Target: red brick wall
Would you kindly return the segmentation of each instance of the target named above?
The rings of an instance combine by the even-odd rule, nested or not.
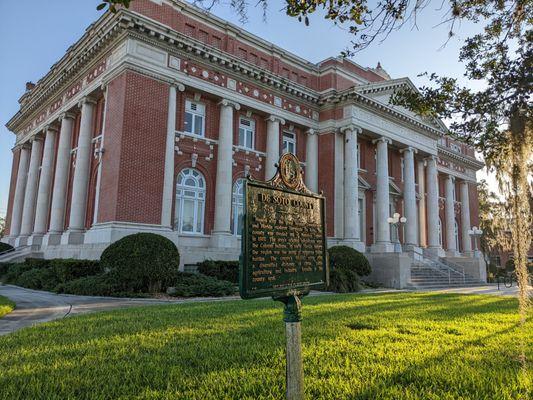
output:
[[[13,205],[14,198],[17,178],[18,172],[18,168],[20,157],[21,150],[18,148],[13,151],[13,157],[10,182],[8,202],[6,218],[5,233],[7,235],[9,234]]]
[[[98,222],[117,221],[156,224],[161,224],[161,212],[166,140],[166,128],[168,108],[168,85],[136,73],[127,71],[109,84],[105,131],[104,153],[102,160],[102,170]]]
[[[318,161],[319,165],[318,172],[318,192],[322,191],[324,196],[326,197],[326,220],[327,236],[334,237],[334,183],[335,169],[334,165],[335,141],[335,135],[331,133],[319,135],[318,150]]]

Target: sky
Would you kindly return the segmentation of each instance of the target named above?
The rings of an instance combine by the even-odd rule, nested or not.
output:
[[[12,149],[16,137],[4,126],[18,110],[18,100],[24,92],[26,81],[38,81],[65,52],[103,12],[95,10],[101,0],[0,0],[0,52],[2,60],[0,64],[0,215],[6,215],[12,159]],[[447,41],[448,26],[441,23],[444,11],[440,9],[441,2],[434,0],[418,17],[416,30],[409,25],[391,35],[382,43],[376,43],[356,55],[352,60],[363,66],[375,67],[379,61],[392,78],[410,77],[418,87],[426,82],[416,75],[425,71],[458,78],[467,85],[475,84],[462,79],[464,68],[457,60],[462,41],[476,32],[479,26],[464,24],[460,26],[455,37]],[[312,62],[318,62],[329,57],[336,56],[350,44],[351,36],[347,31],[335,26],[319,14],[310,16],[310,25],[306,26],[294,18],[286,16],[283,10],[284,2],[280,0],[270,0],[265,22],[262,9],[253,6],[254,2],[250,2],[248,13],[249,20],[245,25],[241,24],[238,17],[226,1],[221,1],[212,9],[212,13],[268,41]]]

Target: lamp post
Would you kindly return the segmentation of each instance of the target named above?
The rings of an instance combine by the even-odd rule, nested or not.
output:
[[[483,232],[482,230],[475,226],[468,231],[468,233],[469,235],[474,238],[474,258],[479,258],[480,254],[477,243],[477,238],[481,236]]]
[[[399,234],[400,226],[401,226],[406,223],[407,219],[404,217],[400,217],[400,213],[394,213],[393,216],[388,218],[387,221],[390,225],[394,227],[396,232],[396,236],[394,244],[394,251],[401,254],[402,250],[401,245],[399,239]]]

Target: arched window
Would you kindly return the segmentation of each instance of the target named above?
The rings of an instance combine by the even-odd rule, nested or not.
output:
[[[244,180],[242,177],[241,179],[237,179],[233,186],[232,203],[232,233],[237,236],[241,236],[242,230],[242,217],[244,210]]]
[[[181,233],[199,234],[203,233],[204,216],[206,189],[205,179],[199,171],[188,167],[180,172],[177,179],[176,192],[176,199],[175,220],[174,227]]]

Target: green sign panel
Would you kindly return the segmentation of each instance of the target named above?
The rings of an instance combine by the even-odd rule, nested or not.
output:
[[[325,229],[325,198],[308,190],[302,180],[300,164],[297,158],[291,154],[285,154],[281,157],[276,175],[269,182],[259,182],[248,178],[245,187],[245,205],[240,272],[240,294],[242,298],[251,298],[271,296],[280,297],[307,293],[310,289],[323,287],[327,278],[326,242]]]

